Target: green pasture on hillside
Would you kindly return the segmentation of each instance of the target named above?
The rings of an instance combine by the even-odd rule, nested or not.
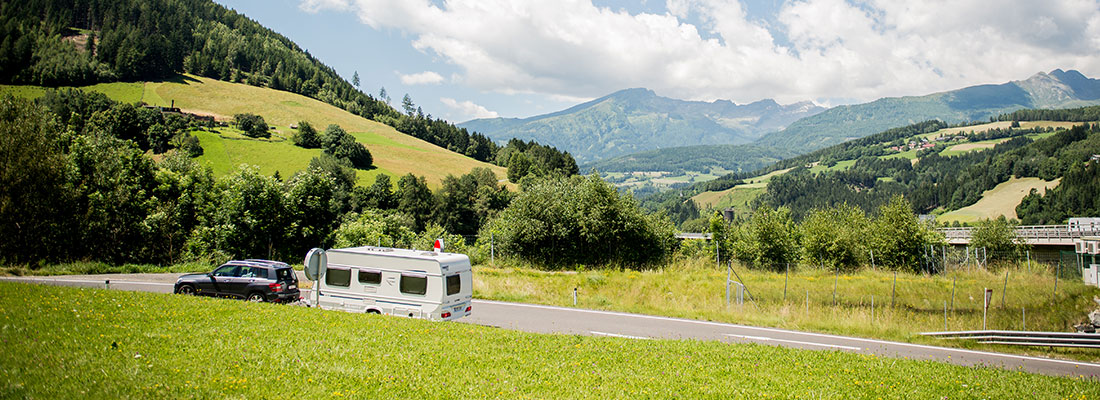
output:
[[[162,294],[83,289],[0,282],[0,336],[0,367],[0,398],[657,398],[820,398],[824,399],[877,398],[994,398],[1083,399],[1100,397],[1100,387],[1093,378],[1045,376],[993,368],[970,368],[939,363],[825,351],[807,351],[751,344],[543,335],[451,322],[433,322],[269,304]]]
[[[295,132],[288,127],[303,120],[308,121],[320,132],[330,124],[338,124],[367,147],[374,159],[374,169],[358,170],[357,177],[360,185],[370,185],[378,174],[389,174],[394,182],[407,173],[425,177],[429,186],[436,189],[447,175],[459,176],[479,167],[491,169],[500,179],[506,179],[506,169],[475,160],[397,131],[392,127],[354,115],[331,105],[297,94],[189,75],[181,75],[176,78],[162,82],[109,83],[86,86],[80,89],[100,92],[117,101],[128,103],[142,102],[160,106],[174,105],[185,112],[212,116],[221,121],[229,121],[237,113],[251,113],[263,116],[268,124],[277,128],[272,132],[287,139]],[[296,148],[287,140],[258,140],[235,136],[232,129],[218,128],[222,135],[198,134],[205,153],[199,160],[212,166],[218,176],[233,171],[243,164],[257,165],[263,174],[273,174],[276,170],[286,179],[303,168],[321,151]],[[36,86],[0,85],[0,92],[28,98],[39,98],[48,89]]]
[[[1011,219],[1018,218],[1016,208],[1027,195],[1034,189],[1043,194],[1048,189],[1056,187],[1059,183],[1061,178],[1048,182],[1041,179],[1032,177],[1024,178],[1018,178],[1014,177],[983,193],[981,198],[975,203],[969,206],[945,213],[937,217],[937,221],[949,223],[955,221],[972,223],[984,219],[996,218],[1001,215]]]

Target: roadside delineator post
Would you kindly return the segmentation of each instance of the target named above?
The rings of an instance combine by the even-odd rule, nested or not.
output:
[[[577,290],[579,290],[575,287],[573,290],[573,306],[576,306],[577,304]]]
[[[987,330],[987,316],[991,298],[993,290],[988,288],[984,288],[984,294],[983,298],[984,302],[983,307],[983,323],[982,330]]]
[[[946,332],[948,329],[948,318],[947,307],[947,303],[948,302],[944,301],[944,331]]]
[[[110,280],[108,279],[106,280],[105,281],[105,289],[110,289],[109,284],[110,286]]]

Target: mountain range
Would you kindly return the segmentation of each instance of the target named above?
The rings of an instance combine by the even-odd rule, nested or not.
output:
[[[1078,71],[1057,69],[1048,73],[1040,72],[1025,80],[1000,84],[980,85],[921,96],[884,98],[867,103],[834,107],[816,115],[794,122],[784,130],[766,135],[753,144],[767,148],[789,148],[801,154],[893,128],[933,119],[940,120],[949,124],[972,121],[980,121],[1022,109],[1043,109],[1068,108],[1100,104],[1100,80],[1087,78]]]
[[[770,99],[739,105],[727,100],[718,100],[710,102],[678,100],[659,96],[649,89],[635,88],[620,91],[558,112],[526,118],[502,118],[478,119],[459,124],[463,128],[479,132],[494,140],[500,141],[517,138],[545,143],[570,152],[580,164],[637,152],[690,145],[746,144],[758,139],[767,133],[780,130],[796,120],[821,112],[825,109],[810,102],[781,105]]]
[[[802,154],[888,129],[934,119],[950,123],[984,120],[1021,109],[1066,108],[1100,104],[1100,80],[1089,78],[1077,71],[1056,69],[1048,73],[1040,72],[1027,79],[999,84],[980,85],[927,95],[884,98],[867,103],[837,106],[826,110],[809,102],[780,105],[769,99],[740,106],[724,100],[710,102],[683,101],[661,97],[646,89],[627,89],[559,112],[522,119],[497,118],[473,120],[458,126],[481,132],[498,141],[514,137],[548,143],[572,153],[586,170],[594,166],[602,172],[647,170],[674,171],[689,165],[705,170],[709,167],[734,168],[759,165],[773,158]],[[702,166],[697,160],[710,147],[724,159]],[[689,152],[676,147],[693,146]],[[744,147],[729,144],[751,144]]]

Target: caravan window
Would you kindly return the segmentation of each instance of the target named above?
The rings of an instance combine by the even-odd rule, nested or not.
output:
[[[457,294],[461,291],[461,282],[460,275],[452,275],[447,277],[446,283],[447,291],[447,295],[449,296]]]
[[[325,280],[327,285],[331,286],[348,287],[350,283],[351,270],[347,269],[327,269],[325,273]]]
[[[358,280],[361,284],[378,285],[381,283],[381,272],[376,270],[358,270]]]
[[[423,275],[410,275],[402,274],[400,281],[400,292],[406,294],[424,295],[426,293],[427,281],[427,277]]]

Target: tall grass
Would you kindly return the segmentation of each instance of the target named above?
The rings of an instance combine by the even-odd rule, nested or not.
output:
[[[508,261],[475,267],[474,295],[480,298],[570,306],[574,287],[578,292],[577,307],[640,313],[832,333],[910,342],[997,349],[1020,353],[1051,354],[1077,358],[1100,359],[1100,354],[1090,350],[1011,349],[1006,347],[982,346],[967,342],[949,342],[920,336],[919,332],[982,329],[984,288],[995,290],[987,318],[987,329],[1022,330],[1026,313],[1026,330],[1068,331],[1073,324],[1083,321],[1090,310],[1098,307],[1092,298],[1100,295],[1100,288],[1085,286],[1079,281],[1060,280],[1054,293],[1054,275],[1044,268],[1029,269],[1013,264],[991,272],[984,269],[962,270],[939,275],[896,274],[887,271],[864,269],[850,275],[816,268],[797,268],[788,273],[751,270],[734,263],[730,280],[741,278],[747,290],[743,305],[736,304],[736,285],[731,285],[731,305],[726,303],[727,268],[716,266],[713,260],[694,258],[678,260],[663,268],[643,271],[623,270],[602,270],[551,272],[515,267]],[[1008,275],[1007,290],[1003,291],[1006,271]]]

